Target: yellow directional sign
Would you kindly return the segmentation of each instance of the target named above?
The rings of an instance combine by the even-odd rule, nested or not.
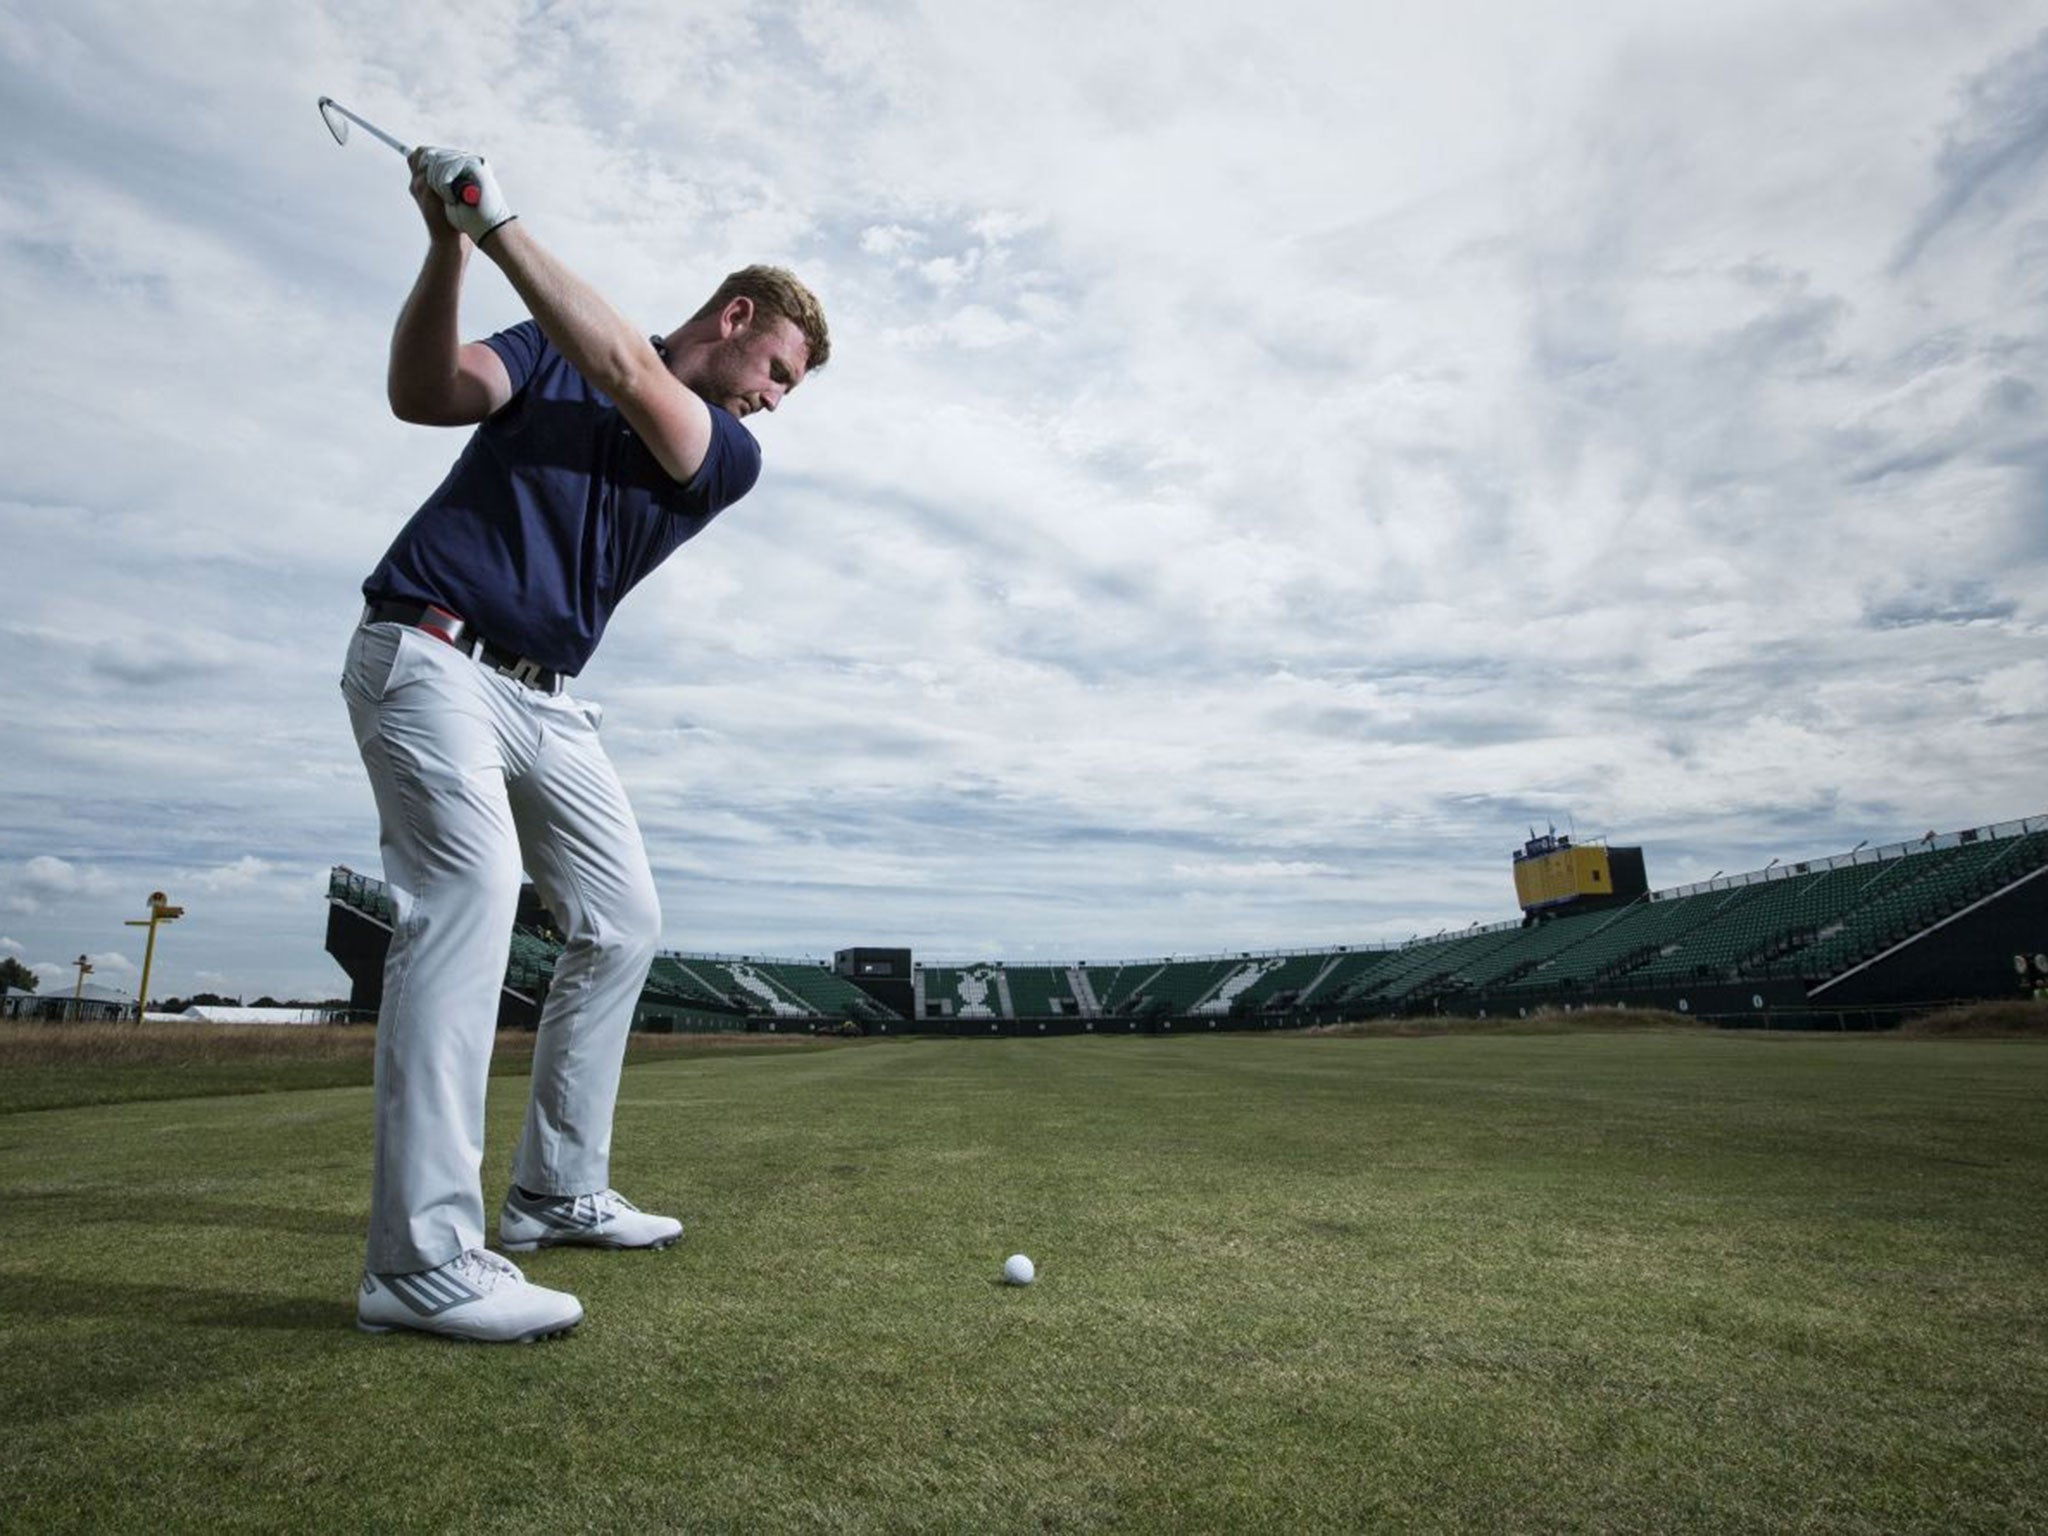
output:
[[[165,892],[152,891],[148,899],[150,914],[147,918],[139,920],[126,920],[124,925],[142,927],[149,929],[142,970],[141,983],[138,995],[137,1014],[138,1023],[146,1016],[149,977],[152,965],[156,929],[159,923],[174,921],[183,916],[185,910],[182,906],[170,904]]]

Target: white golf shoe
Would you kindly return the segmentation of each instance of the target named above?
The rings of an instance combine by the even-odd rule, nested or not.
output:
[[[576,1196],[532,1196],[515,1187],[507,1196],[499,1216],[500,1244],[509,1252],[529,1252],[545,1247],[576,1245],[621,1249],[664,1249],[678,1240],[682,1233],[681,1223],[673,1218],[644,1213],[613,1189]]]
[[[478,1247],[434,1269],[409,1274],[365,1274],[358,1296],[358,1328],[373,1334],[405,1329],[479,1342],[531,1342],[567,1332],[584,1318],[583,1308],[574,1296],[529,1283],[515,1264],[499,1255]]]

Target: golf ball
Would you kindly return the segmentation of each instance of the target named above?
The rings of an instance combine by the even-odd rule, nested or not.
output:
[[[1003,1268],[1004,1279],[1009,1284],[1021,1286],[1031,1284],[1035,1277],[1035,1268],[1031,1259],[1022,1253],[1010,1256],[1005,1262]]]

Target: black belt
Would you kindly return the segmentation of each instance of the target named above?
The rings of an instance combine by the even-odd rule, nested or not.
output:
[[[546,694],[559,694],[567,681],[562,674],[494,643],[459,616],[434,605],[402,600],[379,600],[368,603],[363,623],[397,623],[423,630],[499,673]]]

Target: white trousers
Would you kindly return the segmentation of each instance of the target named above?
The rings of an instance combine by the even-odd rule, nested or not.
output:
[[[513,1182],[535,1192],[572,1195],[608,1188],[613,1115],[630,1022],[660,935],[660,911],[639,828],[597,734],[598,707],[526,687],[415,628],[383,622],[357,628],[341,683],[379,811],[383,865],[397,915],[385,971],[375,1062],[375,1139],[367,1269],[403,1274],[437,1266],[486,1241],[481,1166],[488,1071],[523,870],[531,876],[567,939],[539,1020],[528,1109],[513,1165]]]

